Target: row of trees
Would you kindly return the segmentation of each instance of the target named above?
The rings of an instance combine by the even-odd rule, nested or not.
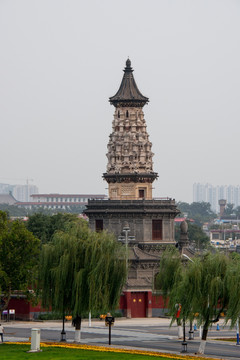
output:
[[[0,210],[6,212],[11,216],[14,217],[20,217],[31,216],[35,214],[53,215],[57,213],[60,213],[65,214],[63,213],[79,214],[83,212],[86,206],[82,205],[71,205],[67,207],[65,208],[67,209],[45,209],[41,207],[37,206],[32,206],[31,210],[26,208],[14,205],[2,204],[0,204]]]
[[[11,221],[5,212],[0,211],[0,294],[2,294],[1,311],[6,308],[13,292],[26,295],[29,300],[41,300],[43,307],[64,314],[71,314],[75,320],[75,340],[79,341],[80,337],[81,321],[82,314],[91,311],[99,311],[104,312],[115,309],[118,305],[120,294],[126,279],[126,257],[125,248],[115,240],[113,236],[106,232],[97,233],[90,231],[86,221],[70,214],[60,214],[52,216],[37,214],[32,217],[26,225],[21,221],[17,220]]]
[[[177,202],[177,207],[181,212],[180,216],[182,216],[186,213],[189,219],[193,219],[196,225],[201,226],[206,222],[210,222],[216,218],[218,216],[211,210],[211,206],[210,203],[206,202],[194,202],[190,204],[185,202]]]
[[[240,313],[240,257],[238,254],[228,255],[221,253],[210,253],[187,260],[181,256],[175,248],[168,248],[163,255],[160,264],[160,271],[156,278],[156,288],[160,289],[165,299],[166,304],[172,317],[172,324],[176,319],[176,309],[181,303],[181,310],[179,320],[197,321],[199,325],[203,325],[202,341],[200,342],[199,352],[204,353],[209,326],[218,321],[222,312],[226,312],[226,321],[230,320],[233,327],[238,320]]]
[[[185,202],[178,202],[177,205],[178,208],[181,212],[180,216],[184,216],[182,215],[186,213],[188,214],[188,218],[192,218],[195,222],[197,225],[201,226],[206,222],[210,222],[215,219],[217,218],[217,214],[212,211],[210,203],[206,202],[194,202],[190,204]],[[234,207],[234,204],[228,203],[227,203],[224,211],[224,215],[227,216],[231,216],[240,217],[240,206]]]

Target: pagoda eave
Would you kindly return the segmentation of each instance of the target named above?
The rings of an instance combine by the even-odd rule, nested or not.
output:
[[[138,173],[134,174],[130,173],[122,174],[113,174],[105,173],[103,174],[103,178],[109,183],[120,183],[125,182],[125,183],[129,182],[140,183],[151,183],[156,179],[158,178],[158,174],[154,172],[152,173]]]
[[[139,107],[141,108],[150,101],[147,99],[146,101],[134,100],[112,100],[110,99],[109,101],[112,106],[113,104],[116,108],[121,107]]]

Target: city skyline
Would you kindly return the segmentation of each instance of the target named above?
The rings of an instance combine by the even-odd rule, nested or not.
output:
[[[219,200],[226,200],[227,204],[233,204],[235,208],[240,206],[240,185],[218,185],[214,186],[214,185],[208,183],[204,184],[198,183],[193,183],[193,202],[209,202],[211,205],[211,209],[216,212],[219,212],[220,207],[219,206]]]
[[[236,165],[235,156],[238,152],[240,77],[239,67],[240,59],[240,50],[237,45],[240,28],[240,5],[239,1],[215,0],[198,0],[152,1],[148,3],[142,0],[123,1],[118,4],[109,0],[81,2],[74,0],[53,0],[49,1],[14,0],[0,2],[0,43],[1,49],[0,70],[1,147],[6,150],[0,159],[1,175],[8,179],[31,178],[42,193],[107,193],[107,183],[101,178],[107,167],[107,143],[112,124],[113,110],[108,101],[118,88],[126,60],[130,58],[139,89],[151,100],[144,110],[153,153],[153,168],[160,176],[154,184],[153,197],[173,197],[178,201],[192,202],[192,183],[230,184],[238,185],[240,177],[240,170]],[[0,177],[0,182],[7,181]]]

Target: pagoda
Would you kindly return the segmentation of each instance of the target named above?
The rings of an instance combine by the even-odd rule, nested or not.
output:
[[[124,75],[119,89],[116,94],[109,99],[110,103],[115,107],[114,119],[112,123],[112,132],[109,139],[107,156],[108,160],[107,171],[103,176],[109,185],[109,199],[116,200],[123,200],[152,199],[152,183],[159,176],[153,170],[153,162],[152,160],[153,154],[151,150],[152,144],[149,140],[149,136],[147,132],[145,118],[144,120],[143,106],[149,101],[147,97],[143,96],[139,90],[134,79],[133,72],[130,61],[128,58],[124,71]]]
[[[134,78],[130,60],[127,59],[121,84],[116,94],[108,99],[115,109],[112,124],[112,131],[109,137],[107,156],[107,169],[102,178],[108,183],[108,200],[89,200],[85,213],[89,218],[89,225],[92,230],[98,231],[107,230],[115,234],[117,241],[122,241],[128,250],[128,278],[121,301],[121,308],[127,317],[158,316],[160,311],[153,300],[154,278],[158,271],[161,254],[168,244],[175,244],[174,235],[174,218],[179,212],[176,207],[175,200],[170,198],[154,199],[152,193],[152,184],[159,176],[153,169],[153,159],[152,144],[149,139],[143,108],[150,100],[139,91]]]

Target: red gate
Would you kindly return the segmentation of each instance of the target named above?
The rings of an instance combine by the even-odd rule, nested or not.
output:
[[[131,317],[133,318],[142,317],[146,317],[146,293],[144,292],[132,292],[131,295]]]

